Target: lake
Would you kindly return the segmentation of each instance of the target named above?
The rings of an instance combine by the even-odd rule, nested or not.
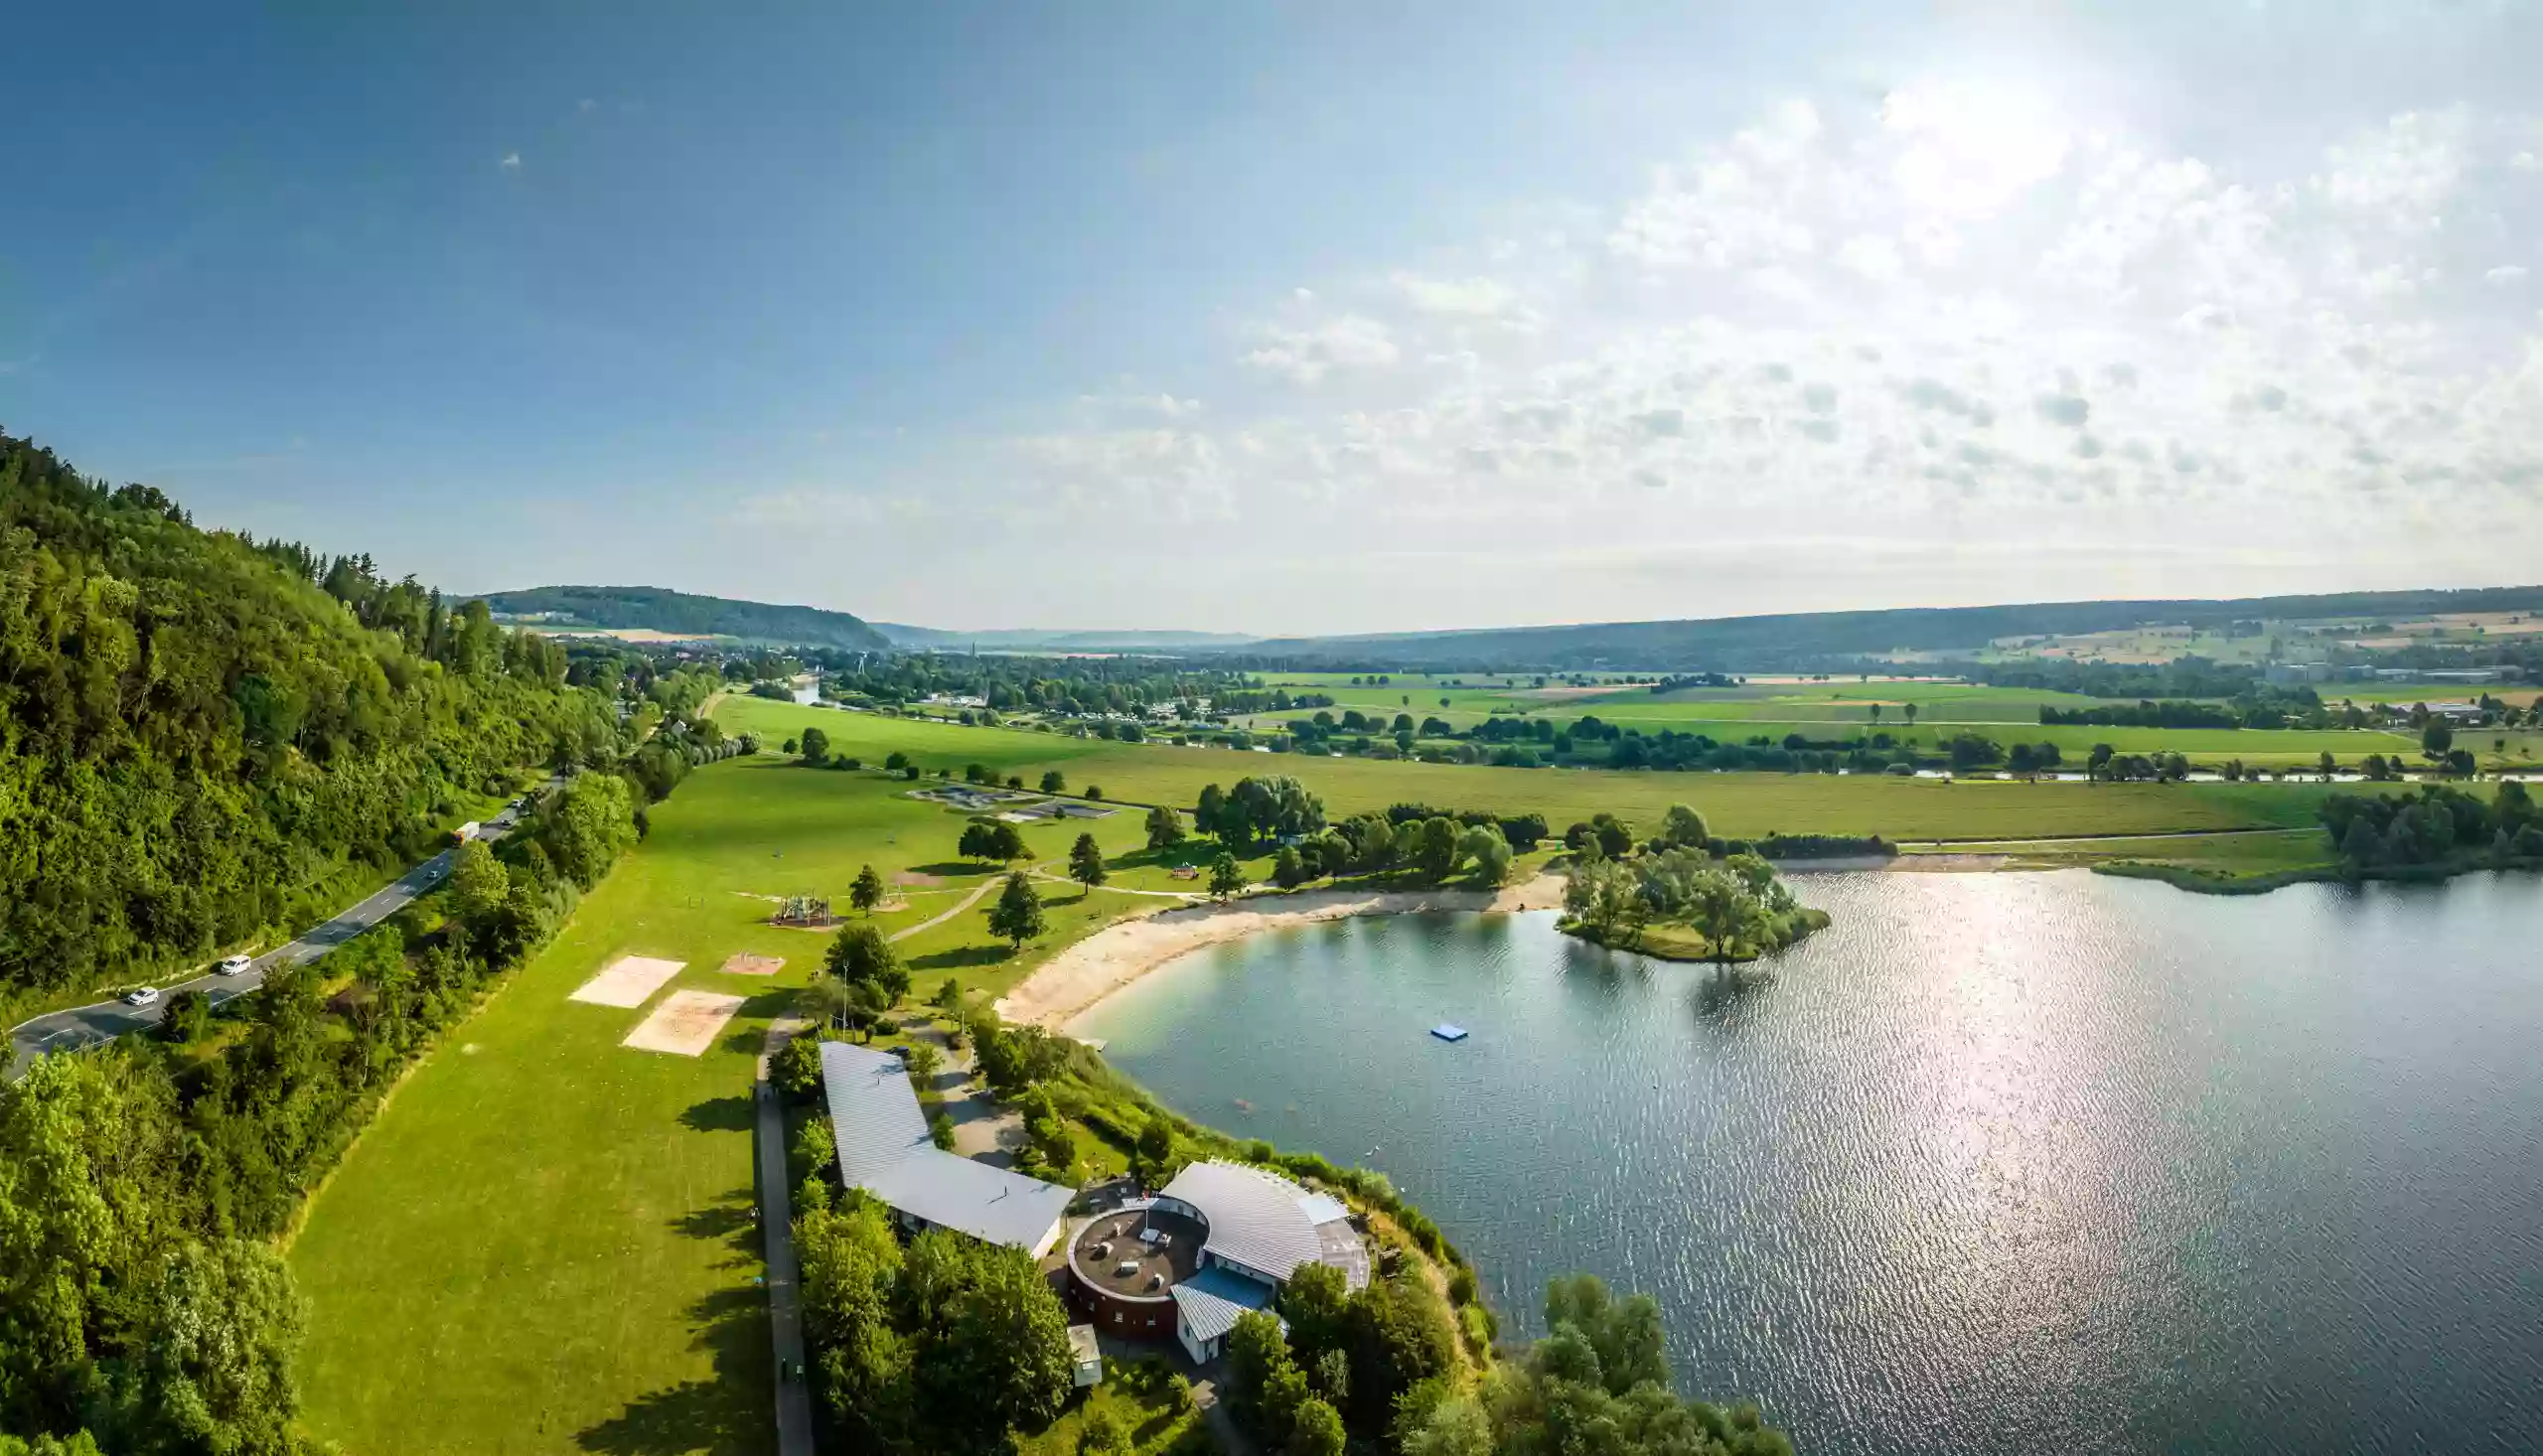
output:
[[[1199,1121],[1383,1170],[1474,1259],[1505,1325],[1536,1334],[1545,1279],[1579,1268],[1661,1300],[1681,1387],[1710,1398],[1756,1397],[1807,1453],[2543,1451],[2543,879],[2483,874],[2436,886],[2301,886],[2254,898],[2200,897],[2152,882],[2063,874],[1823,874],[1793,881],[1834,927],[1739,978],[1591,947],[1557,934],[1551,915],[1370,918],[1280,932],[1194,954],[1135,983],[1077,1022],[1117,1065]],[[1473,1033],[1453,1047],[1425,1034],[1444,1020]]]

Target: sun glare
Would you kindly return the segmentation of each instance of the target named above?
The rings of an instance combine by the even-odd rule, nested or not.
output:
[[[2070,131],[2052,103],[2035,91],[2001,84],[1954,81],[1921,83],[1892,90],[1883,97],[1881,120],[1903,143],[1892,175],[1903,193],[1935,210],[1963,217],[1998,212],[2023,190],[2058,173],[2070,147]]]

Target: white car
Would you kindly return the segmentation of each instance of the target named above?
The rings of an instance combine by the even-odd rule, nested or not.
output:
[[[155,1004],[161,995],[157,988],[145,986],[129,992],[122,998],[126,1004],[137,1007],[145,1007]]]
[[[233,954],[219,961],[215,968],[216,973],[224,976],[233,976],[241,973],[247,969],[251,963],[251,957],[244,954]]]

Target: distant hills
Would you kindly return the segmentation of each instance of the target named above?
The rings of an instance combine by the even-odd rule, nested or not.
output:
[[[1202,652],[1241,648],[1259,640],[1245,635],[1167,630],[1081,631],[997,630],[968,633],[888,623],[874,623],[874,628],[899,648],[952,651],[974,647],[991,651],[1088,652]]]
[[[2543,586],[2213,599],[2101,601],[1802,614],[1257,641],[1241,650],[1246,656],[1291,663],[1464,670],[1578,669],[1606,666],[1661,670],[1795,670],[1902,652],[1973,651],[2004,638],[2078,635],[2160,624],[2219,629],[2233,622],[2342,619],[2405,620],[2437,614],[2543,610]]]
[[[1896,654],[1972,652],[2006,638],[2084,635],[2160,624],[2221,629],[2231,623],[2343,620],[2404,621],[2448,613],[2543,612],[2543,586],[2207,599],[2155,599],[1903,609],[1281,639],[1171,630],[1093,631],[1016,629],[965,632],[865,621],[848,613],[693,595],[656,588],[558,586],[490,594],[483,599],[500,616],[535,624],[728,637],[775,644],[865,651],[980,651],[1036,654],[1132,653],[1229,657],[1246,665],[1431,670],[1571,670],[1601,667],[1658,670],[1809,670]]]
[[[676,636],[717,636],[792,646],[824,647],[856,651],[887,651],[894,645],[871,626],[851,614],[804,606],[776,605],[682,593],[655,587],[550,586],[487,594],[482,598],[496,615],[530,625],[595,629],[649,629]]]
[[[778,645],[867,651],[909,650],[1067,653],[1131,652],[1194,653],[1241,647],[1256,640],[1242,635],[1162,630],[1087,631],[1022,629],[965,632],[866,621],[846,612],[691,594],[654,587],[546,586],[486,594],[481,598],[498,617],[530,626],[569,630],[650,630],[673,636],[723,637]]]

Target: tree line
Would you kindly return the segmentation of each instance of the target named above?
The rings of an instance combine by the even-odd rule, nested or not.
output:
[[[301,1304],[274,1240],[405,1068],[474,1007],[495,979],[533,951],[638,836],[638,789],[616,773],[582,773],[498,849],[477,840],[462,848],[447,887],[312,964],[273,970],[258,989],[212,1010],[197,998],[178,998],[156,1036],[130,1036],[89,1052],[42,1057],[20,1083],[0,1089],[0,1429],[42,1451],[288,1454],[319,1449],[297,1429],[292,1360],[302,1332]]]
[[[2516,863],[2543,859],[2543,818],[2523,782],[2506,779],[2487,800],[2462,790],[2435,783],[2393,795],[2332,794],[2324,799],[2319,813],[2334,850],[2350,870]]]
[[[201,530],[157,489],[92,483],[40,447],[0,435],[0,993],[79,988],[146,977],[325,918],[355,889],[429,852],[471,797],[508,792],[514,772],[530,765],[615,764],[623,740],[606,691],[568,685],[565,654],[533,635],[502,631],[475,602],[452,610],[412,580],[384,581],[367,557],[323,559],[301,546]]]

